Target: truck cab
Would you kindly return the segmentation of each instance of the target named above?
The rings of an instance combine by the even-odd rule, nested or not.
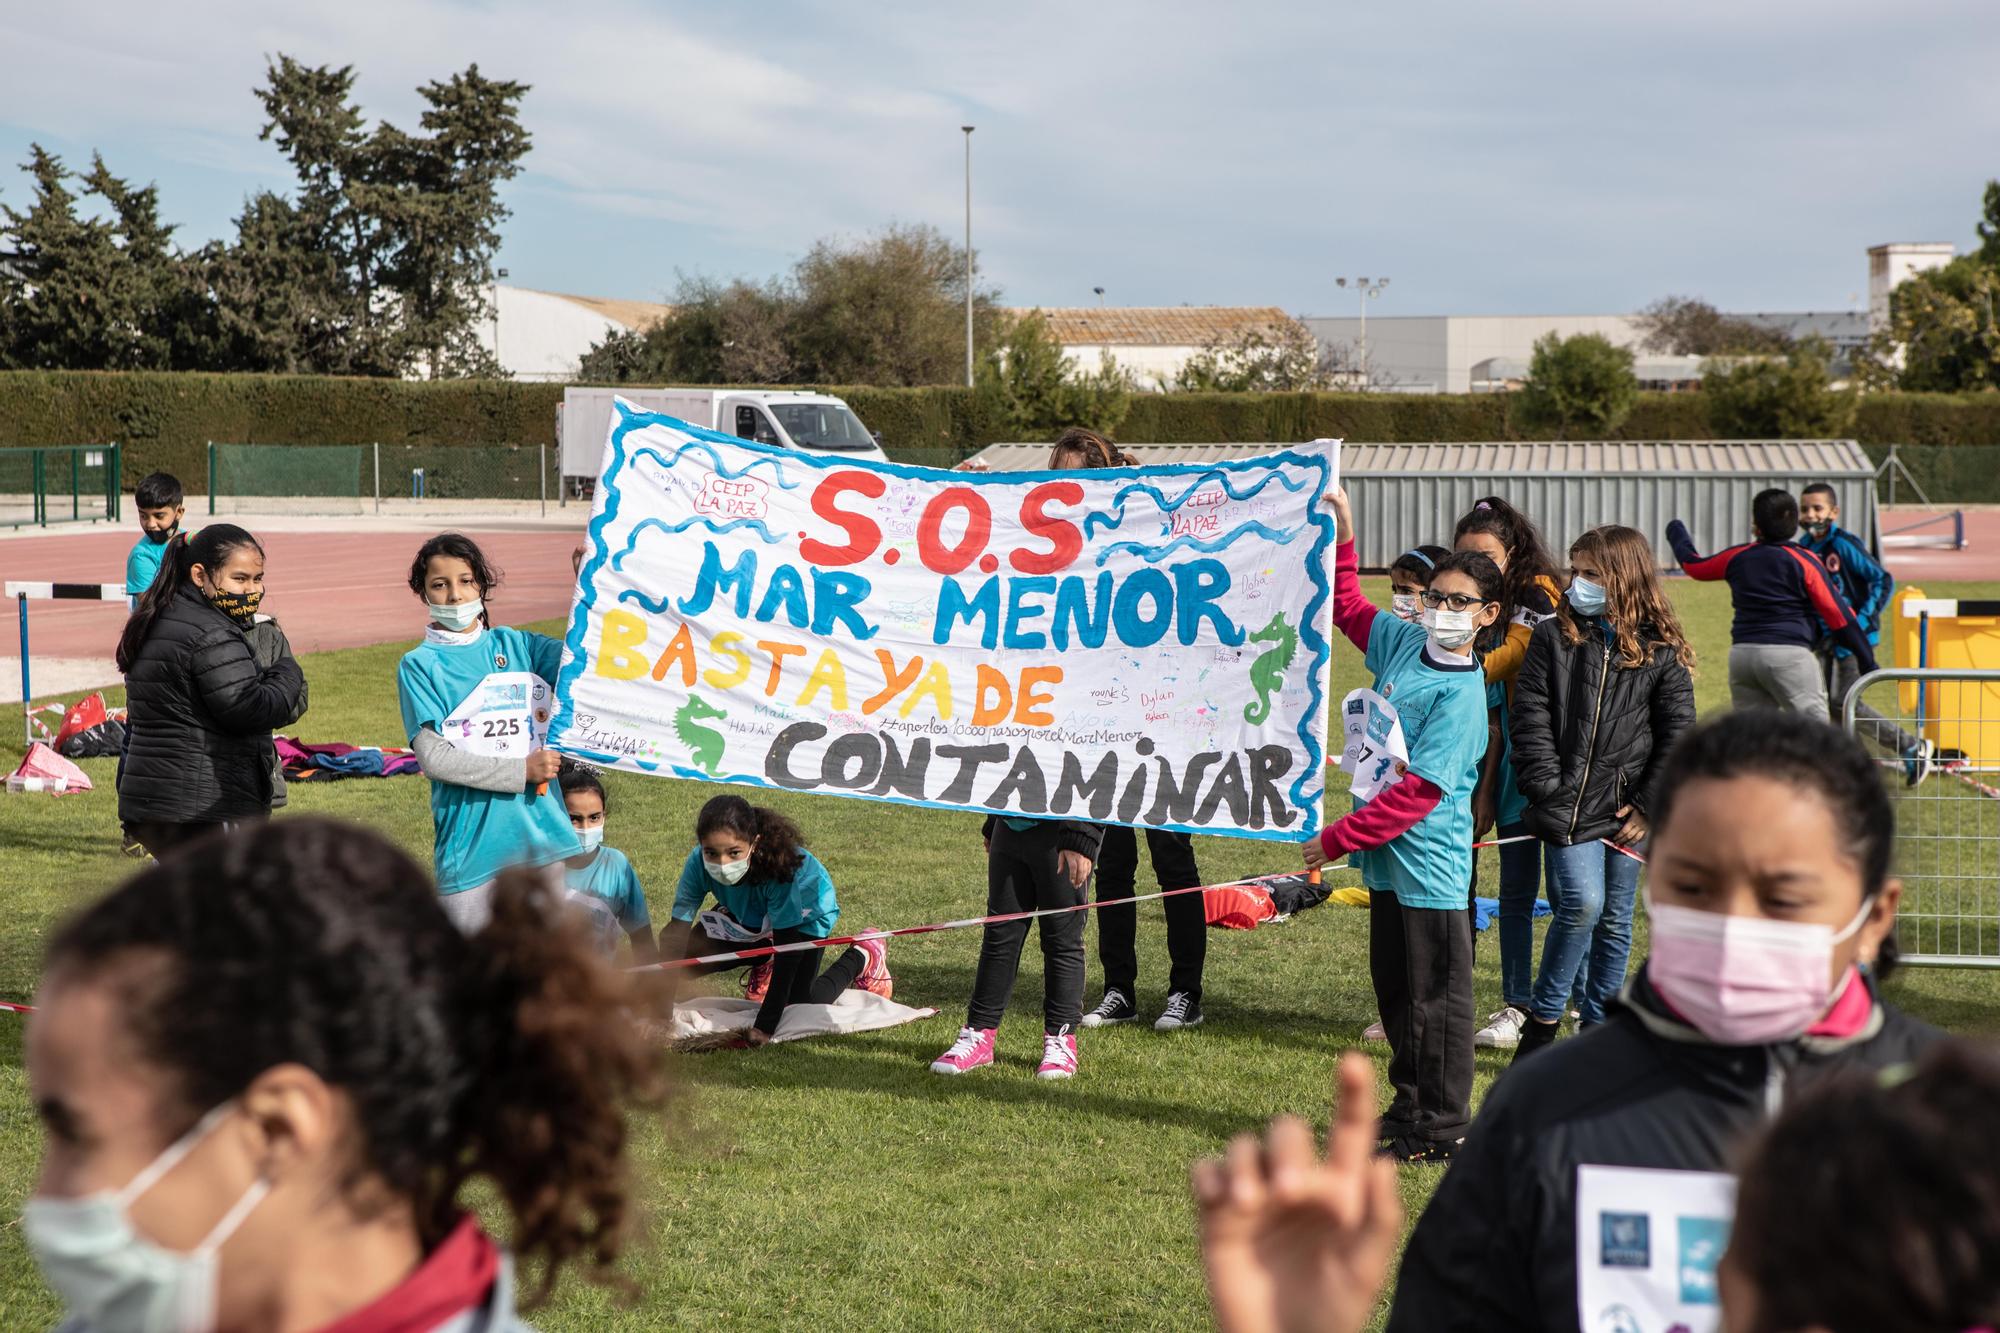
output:
[[[886,461],[879,442],[842,400],[827,394],[755,391],[726,393],[718,404],[713,428],[756,443],[814,453]]]

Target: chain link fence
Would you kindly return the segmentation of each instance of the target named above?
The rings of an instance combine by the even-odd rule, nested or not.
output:
[[[1898,669],[1881,670],[1860,680],[1844,704],[1844,725],[1876,754],[1897,802],[1896,872],[1904,884],[1897,941],[1906,963],[2000,968],[2000,670]]]
[[[0,527],[45,526],[58,523],[103,520],[117,521],[121,516],[121,484],[122,450],[114,444],[0,448]]]
[[[208,513],[250,512],[325,515],[395,514],[445,507],[546,515],[549,505],[566,503],[556,472],[556,452],[551,446],[335,445],[225,444],[208,444]]]

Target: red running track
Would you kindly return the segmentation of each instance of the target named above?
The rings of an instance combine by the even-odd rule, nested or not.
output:
[[[1963,518],[1967,546],[1961,550],[1914,547],[1884,547],[1884,563],[1900,586],[1943,582],[2000,580],[2000,511],[1988,509],[1965,510]],[[1950,514],[1950,509],[1930,510],[1907,506],[1882,507],[1878,516],[1883,531],[1892,531],[1926,519]],[[1953,531],[1950,523],[1936,523],[1916,529],[1910,536],[1945,537]]]
[[[267,590],[264,608],[280,620],[295,650],[300,653],[417,640],[424,618],[406,583],[412,558],[429,531],[415,532],[278,532],[260,537],[267,550]],[[502,585],[488,601],[496,623],[518,623],[567,616],[573,592],[570,553],[581,541],[580,531],[468,532],[503,572]],[[0,541],[0,579],[120,583],[136,531],[120,530]],[[36,657],[110,658],[127,613],[120,603],[30,602],[31,649]],[[7,626],[0,656],[16,650],[11,624]]]

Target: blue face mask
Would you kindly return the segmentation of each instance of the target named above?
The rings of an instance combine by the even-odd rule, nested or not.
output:
[[[604,836],[604,825],[599,825],[578,829],[577,833],[585,851],[594,851],[601,846]]]
[[[1576,576],[1572,580],[1567,592],[1567,598],[1573,610],[1582,616],[1593,617],[1603,614],[1608,606],[1608,594],[1604,588],[1581,576]]]
[[[35,1196],[26,1203],[21,1219],[26,1240],[45,1278],[62,1298],[69,1313],[91,1329],[109,1333],[207,1333],[215,1327],[218,1250],[269,1192],[270,1183],[259,1178],[229,1209],[194,1250],[178,1253],[143,1238],[130,1223],[128,1208],[205,1139],[236,1109],[232,1102],[214,1110],[122,1188],[67,1198]]]

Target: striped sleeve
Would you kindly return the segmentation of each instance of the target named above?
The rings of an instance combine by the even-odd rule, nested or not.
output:
[[[1835,589],[1825,568],[1816,557],[1797,546],[1788,544],[1782,547],[1792,558],[1799,568],[1807,598],[1813,609],[1831,632],[1855,623],[1855,619],[1843,596]]]

